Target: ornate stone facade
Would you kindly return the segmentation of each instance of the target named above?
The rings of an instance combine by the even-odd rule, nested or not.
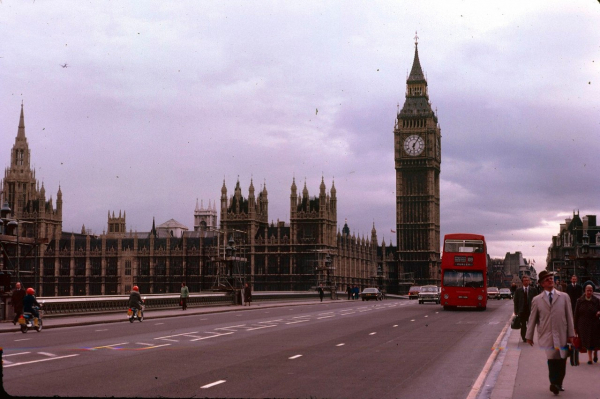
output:
[[[405,103],[397,115],[394,130],[396,181],[396,227],[400,281],[411,281],[419,285],[439,283],[440,258],[440,178],[441,156],[441,133],[437,116],[432,110],[428,95],[428,86],[419,61],[417,41],[415,44],[415,51],[413,65],[406,82]]]

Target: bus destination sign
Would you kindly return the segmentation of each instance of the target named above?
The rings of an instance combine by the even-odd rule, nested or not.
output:
[[[454,259],[454,265],[457,266],[473,266],[474,260],[473,256],[455,256]]]

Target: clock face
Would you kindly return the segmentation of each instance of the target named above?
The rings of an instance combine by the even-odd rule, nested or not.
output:
[[[418,135],[410,135],[405,139],[404,144],[404,148],[405,152],[409,155],[414,156],[420,155],[423,151],[425,146],[424,145],[424,140]]]

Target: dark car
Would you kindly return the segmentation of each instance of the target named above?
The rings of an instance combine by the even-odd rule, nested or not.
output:
[[[513,295],[509,288],[501,288],[499,291],[499,298],[502,299],[506,298],[508,299],[512,299]]]
[[[418,299],[418,297],[421,287],[419,286],[414,286],[410,287],[408,294],[409,299]]]
[[[379,300],[383,300],[383,296],[381,292],[376,288],[365,288],[360,294],[361,297],[363,301],[372,299]]]

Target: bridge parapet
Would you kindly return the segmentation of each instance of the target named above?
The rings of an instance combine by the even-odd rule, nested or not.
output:
[[[95,313],[108,313],[125,311],[128,306],[129,295],[107,295],[101,296],[55,297],[38,297],[38,302],[42,302],[46,317],[54,317]],[[236,304],[236,296],[231,293],[206,293],[190,294],[187,303],[188,307],[209,306],[224,306]],[[252,297],[253,302],[260,301],[310,300],[318,298],[318,294],[314,292],[306,292],[253,292]],[[180,294],[150,294],[141,296],[145,298],[146,312],[155,309],[179,308]]]

